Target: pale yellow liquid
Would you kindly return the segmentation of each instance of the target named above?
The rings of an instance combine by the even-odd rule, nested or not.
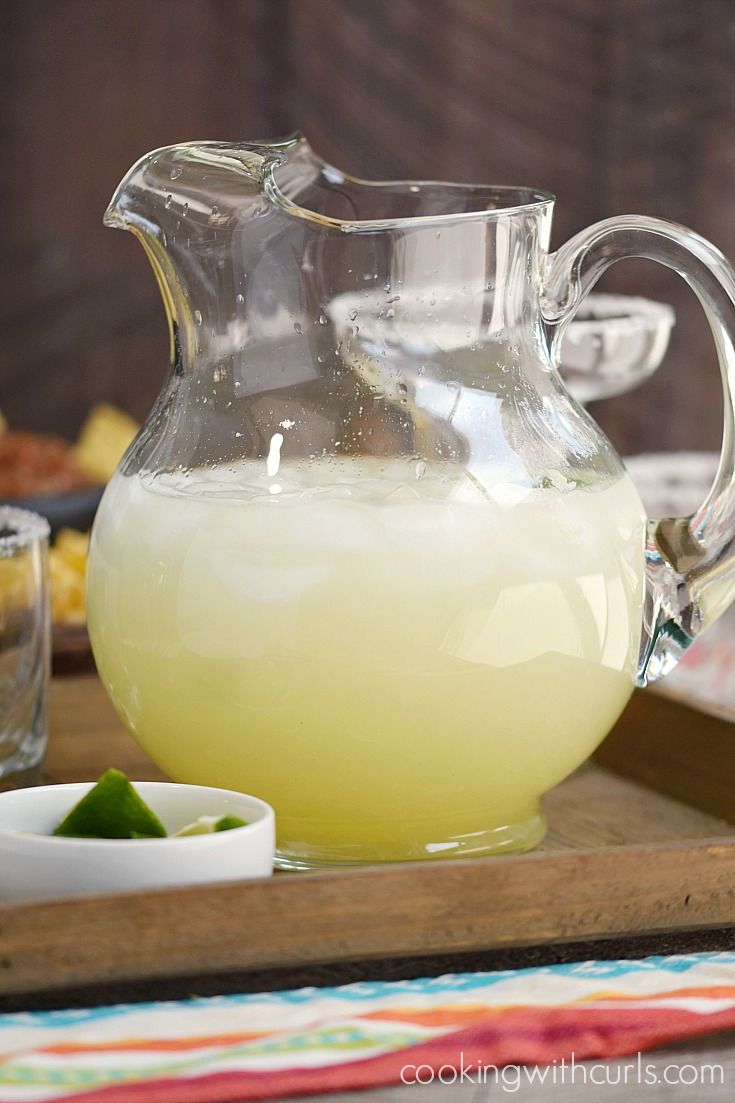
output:
[[[529,847],[543,834],[537,799],[583,761],[610,729],[631,693],[641,622],[644,517],[638,497],[627,477],[601,487],[533,489],[497,486],[490,493],[464,474],[379,469],[376,460],[282,468],[274,480],[254,465],[178,479],[116,476],[106,493],[95,528],[89,579],[90,629],[99,670],[118,710],[144,749],[174,779],[251,791],[276,806],[280,853],[307,864],[445,856]]]

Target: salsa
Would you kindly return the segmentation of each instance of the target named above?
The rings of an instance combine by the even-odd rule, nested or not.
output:
[[[8,431],[0,434],[0,499],[11,500],[62,494],[91,485],[91,481],[79,465],[74,454],[73,446],[60,437],[24,431]]]

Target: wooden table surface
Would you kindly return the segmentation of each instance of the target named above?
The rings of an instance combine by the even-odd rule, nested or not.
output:
[[[550,1082],[522,1085],[511,1097],[530,1103],[541,1103],[583,1099],[592,1103],[626,1103],[692,1100],[717,1103],[735,1098],[735,1035],[727,1032],[647,1052],[643,1061],[651,1062],[658,1077],[677,1075],[672,1066],[687,1066],[683,1076],[693,1077],[692,1067],[715,1066],[715,1082],[706,1084],[623,1083],[624,1067],[630,1060],[581,1063],[574,1084]],[[97,776],[100,740],[104,737],[105,751],[111,761],[137,779],[162,777],[153,763],[140,751],[116,717],[97,679],[91,675],[83,684],[86,705],[83,715],[75,705],[82,683],[79,678],[55,679],[52,689],[52,733],[44,773],[56,782]],[[638,939],[630,943],[596,943],[576,946],[523,949],[481,956],[464,964],[468,969],[547,964],[559,960],[576,960],[587,956],[610,957],[735,948],[735,930],[720,930]],[[412,1085],[309,1097],[333,1103],[468,1103],[511,1095],[501,1087],[484,1084],[438,1084]],[[182,994],[164,984],[154,983],[121,992],[117,987],[97,988],[88,1002],[113,1002],[121,998],[137,999],[174,997]],[[55,992],[47,1004],[35,997],[27,1006],[78,1006],[85,1001],[85,992],[69,992],[66,1005],[63,992]],[[327,967],[315,975],[294,976],[294,983],[333,983],[339,979]],[[384,962],[367,962],[361,975],[392,975]],[[23,1007],[22,999],[6,1006],[7,1010]],[[395,976],[412,975],[404,968],[396,967]],[[414,975],[427,972],[427,962],[422,962]],[[263,975],[262,988],[275,986]],[[607,1082],[596,1085],[589,1081],[589,1076]],[[249,991],[258,976],[248,978]],[[74,739],[67,738],[73,726]],[[196,990],[206,993],[205,985]]]

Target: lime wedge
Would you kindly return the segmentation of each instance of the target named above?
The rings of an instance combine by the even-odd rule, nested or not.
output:
[[[93,838],[139,838],[166,837],[166,830],[153,812],[142,799],[124,773],[110,768],[100,778],[96,785],[75,805],[54,830],[53,835]]]
[[[227,814],[220,816],[203,816],[174,833],[173,837],[184,837],[219,832],[247,825],[245,821],[234,815]]]
[[[228,830],[247,825],[247,822],[236,816],[231,814],[225,814],[217,820],[214,830],[218,832]]]

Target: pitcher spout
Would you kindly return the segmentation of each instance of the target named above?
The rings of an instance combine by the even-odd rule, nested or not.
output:
[[[238,144],[209,141],[184,143],[157,149],[146,154],[132,166],[115,191],[103,217],[105,226],[125,229],[135,227],[150,233],[159,232],[187,217],[211,216],[213,207],[226,215],[228,206],[239,211],[249,187],[259,190],[262,185],[264,168],[269,162],[282,160],[290,148],[307,143],[301,134],[295,133],[285,138],[266,142]]]
[[[222,335],[230,333],[234,303],[245,296],[246,273],[242,251],[232,250],[233,237],[268,211],[263,196],[263,176],[269,163],[283,159],[287,150],[303,140],[298,134],[288,138],[268,143],[228,144],[213,142],[187,143],[153,150],[138,161],[122,179],[102,218],[106,226],[131,231],[143,245],[156,277],[163,299],[170,328],[172,360],[197,356],[213,338],[222,344]]]

